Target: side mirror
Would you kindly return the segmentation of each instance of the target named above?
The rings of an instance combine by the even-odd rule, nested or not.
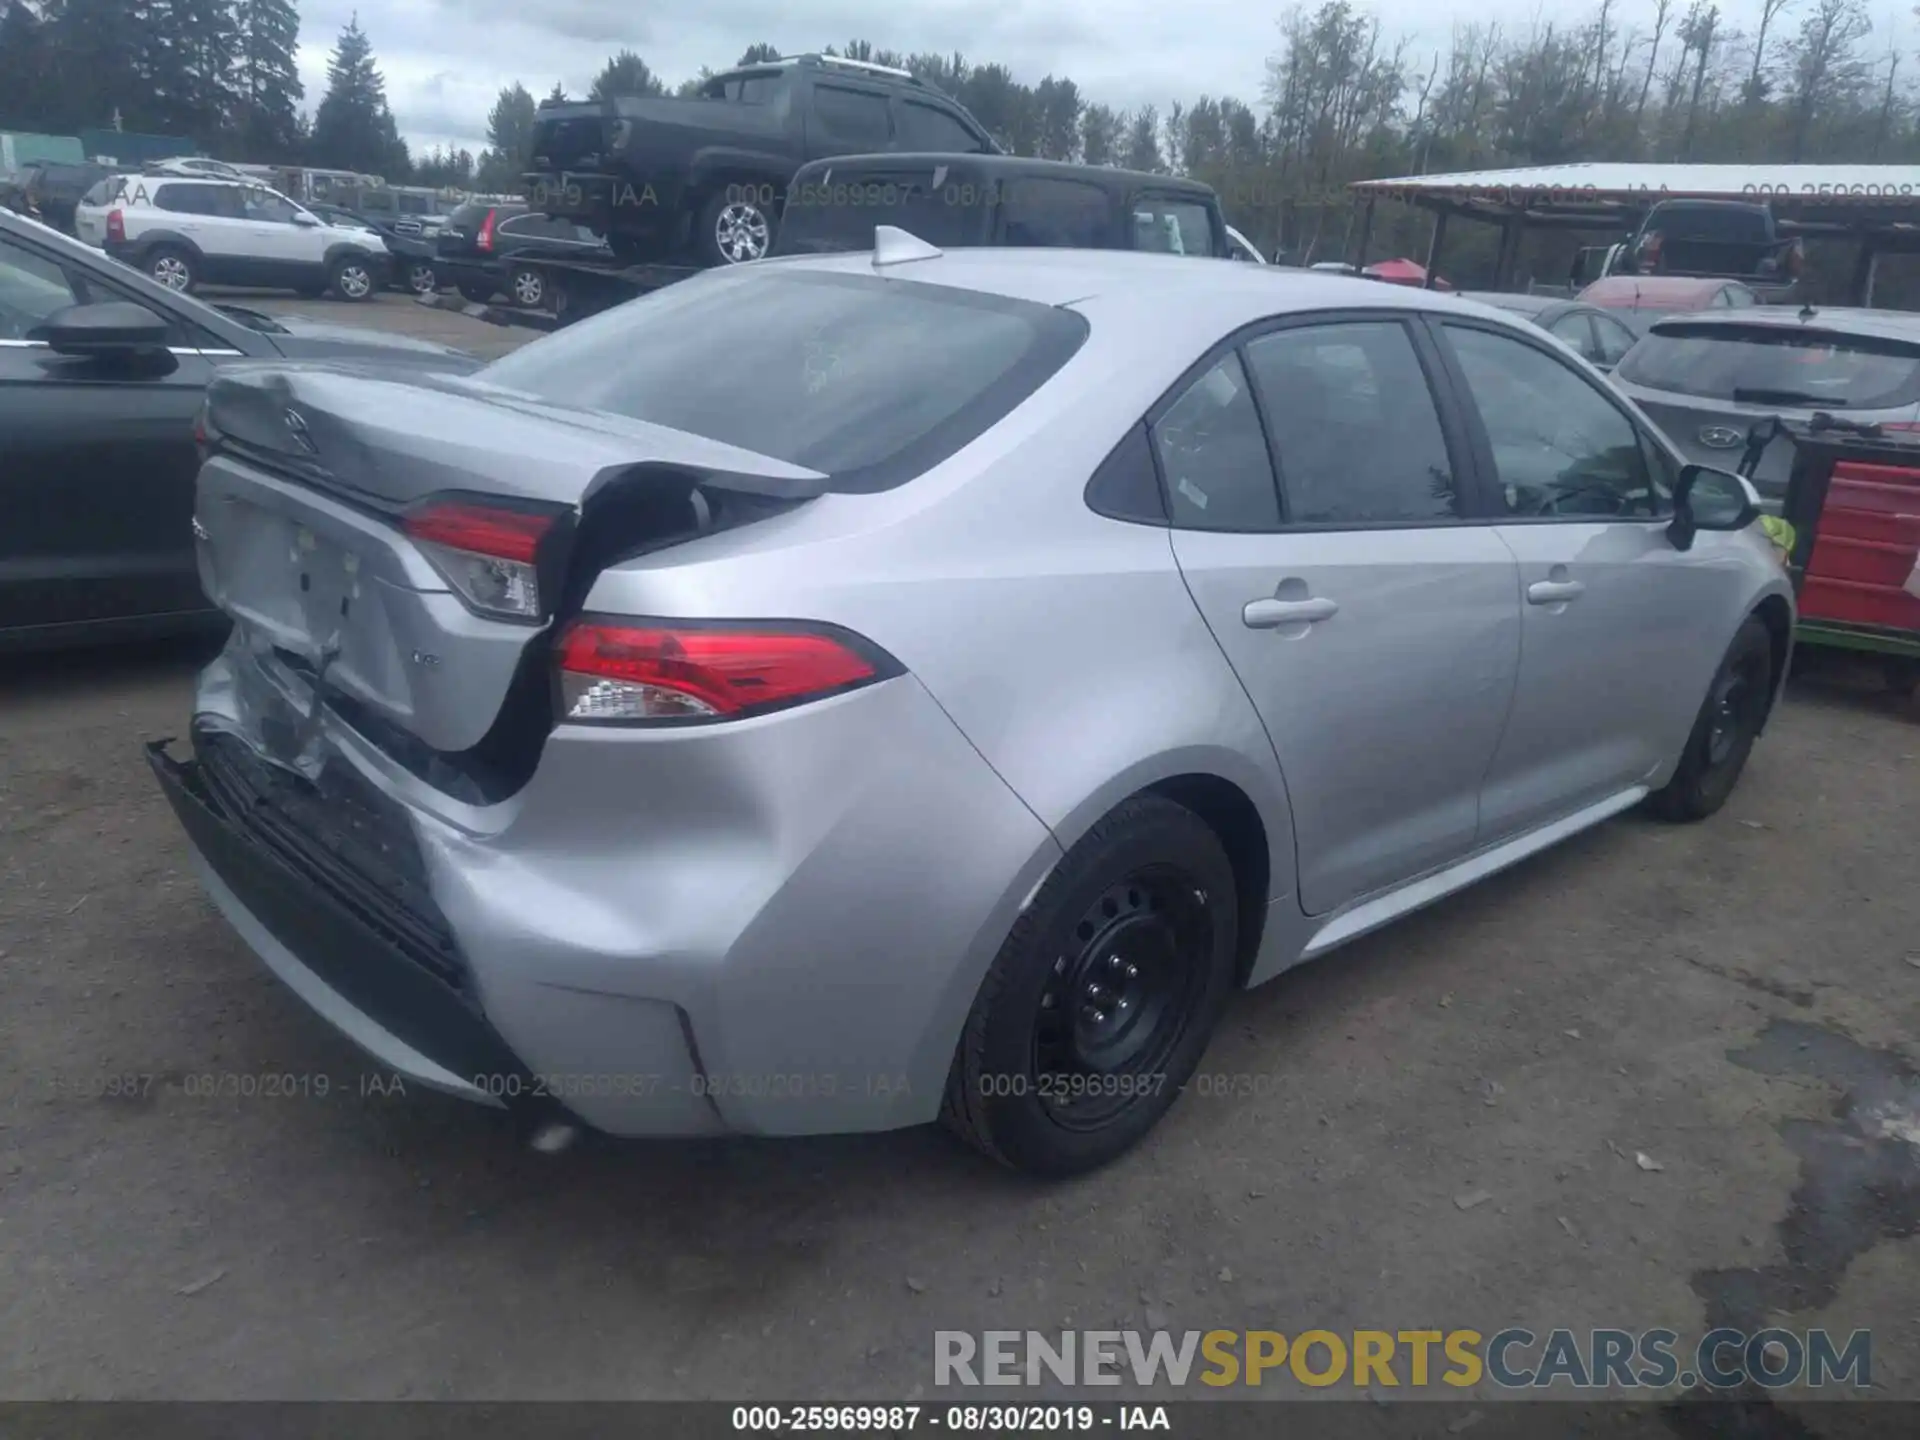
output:
[[[1676,550],[1689,550],[1698,532],[1735,532],[1751,526],[1762,514],[1760,497],[1749,481],[1739,475],[1691,463],[1682,468],[1674,491],[1674,517],[1667,532]]]
[[[312,228],[320,225],[321,221],[310,213],[303,211],[296,211],[292,217],[292,223],[297,226]]]
[[[28,339],[43,341],[57,354],[98,358],[138,358],[167,353],[169,322],[143,306],[121,301],[68,305],[48,316],[46,321],[29,333]]]

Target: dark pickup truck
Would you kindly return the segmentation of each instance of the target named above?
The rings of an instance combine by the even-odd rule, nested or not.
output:
[[[689,247],[697,264],[716,265],[762,258],[768,251],[788,182],[804,163],[832,156],[891,151],[992,154],[1000,147],[962,106],[902,70],[828,56],[805,55],[737,69],[711,78],[693,98],[614,97],[588,102],[544,102],[538,109],[525,185],[532,209],[586,226],[605,236],[615,254],[628,263],[666,259]]]
[[[1764,303],[1783,303],[1793,298],[1803,264],[1802,241],[1781,235],[1769,205],[1743,201],[1677,199],[1658,202],[1650,209],[1637,232],[1613,260],[1611,273],[1650,276],[1676,276],[1738,280],[1755,289]]]

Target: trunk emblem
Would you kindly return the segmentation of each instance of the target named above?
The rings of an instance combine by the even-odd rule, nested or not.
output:
[[[1738,430],[1723,426],[1706,426],[1697,433],[1700,443],[1711,448],[1720,449],[1732,448],[1741,443],[1743,436]]]
[[[285,422],[294,440],[310,454],[317,454],[317,447],[311,435],[306,421],[297,411],[290,408],[285,411]]]

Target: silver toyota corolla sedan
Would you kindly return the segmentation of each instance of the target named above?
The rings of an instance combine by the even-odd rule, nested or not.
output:
[[[620,1135],[795,1134],[947,1123],[990,1157],[1044,1175],[1082,1171],[1125,1151],[1177,1100],[1234,989],[1257,984],[1642,801],[1673,820],[1711,815],[1733,787],[1787,668],[1792,594],[1737,477],[1691,468],[1591,370],[1526,322],[1446,296],[1364,280],[1123,252],[938,250],[885,230],[871,252],[718,269],[564,330],[463,379],[322,363],[227,370],[209,393],[196,523],[205,588],[237,624],[200,683],[188,742],[149,750],[211,897],[258,956],[317,1012],[401,1075],[465,1096]]]

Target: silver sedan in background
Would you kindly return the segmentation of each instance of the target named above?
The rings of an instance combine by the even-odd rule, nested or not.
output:
[[[456,1094],[626,1136],[881,1130],[941,1120],[991,1158],[1047,1176],[1099,1166],[1138,1141],[1180,1095],[1230,997],[1643,801],[1668,819],[1699,820],[1724,803],[1772,706],[1791,646],[1792,596],[1743,481],[1690,466],[1590,369],[1527,323],[1450,297],[1362,280],[1134,253],[974,249],[950,254],[886,231],[873,251],[716,269],[538,341],[466,380],[292,364],[225,374],[211,389],[198,513],[203,581],[236,630],[200,683],[187,754],[149,747],[209,893],[241,936],[311,1007],[389,1066]]]
[[[1775,417],[1804,424],[1823,411],[1853,422],[1873,422],[1893,430],[1920,430],[1920,317],[1910,313],[1833,307],[1759,307],[1658,320],[1614,370],[1615,383],[1669,435],[1687,458],[1707,465],[1732,466],[1741,458],[1750,429]],[[1762,452],[1753,480],[1768,509],[1777,512],[1784,498],[1793,460],[1793,440],[1778,434]]]

